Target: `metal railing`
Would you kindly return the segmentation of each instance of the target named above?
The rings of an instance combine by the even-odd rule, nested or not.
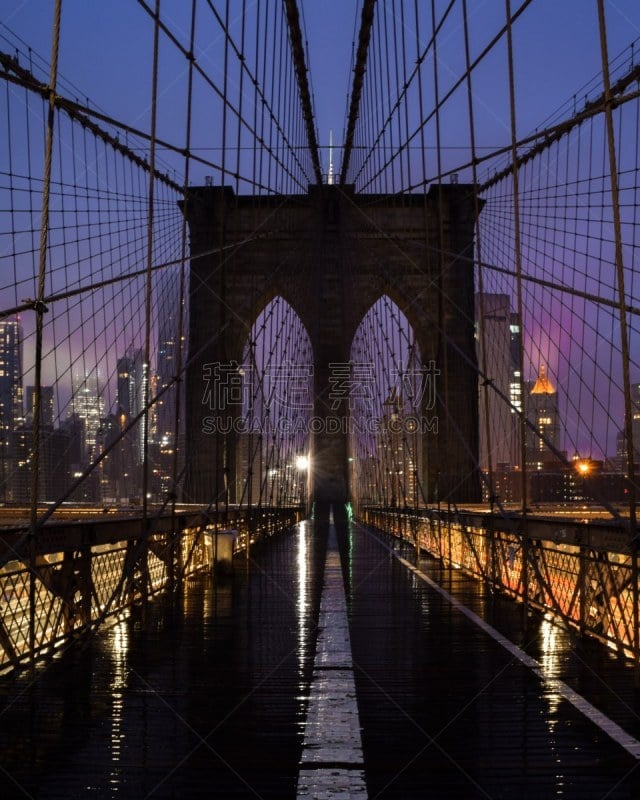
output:
[[[410,542],[417,548],[488,583],[495,589],[531,607],[551,614],[587,635],[595,637],[640,664],[637,643],[638,608],[634,601],[634,586],[638,588],[638,572],[628,530],[620,523],[558,518],[528,517],[523,535],[520,515],[500,516],[461,510],[454,511],[427,509],[416,512],[410,510],[364,509],[361,515],[366,524]]]
[[[211,544],[218,532],[232,530],[236,532],[234,550],[249,553],[252,544],[289,528],[301,519],[301,509],[293,508],[231,509],[219,513],[207,512],[160,516],[145,522],[142,516],[83,520],[75,522],[52,522],[41,528],[37,537],[30,537],[23,528],[5,528],[0,535],[0,554],[5,565],[0,569],[0,671],[6,671],[50,655],[76,639],[85,637],[137,605],[144,607],[150,598],[164,591],[175,591],[188,576],[213,570],[216,548]]]

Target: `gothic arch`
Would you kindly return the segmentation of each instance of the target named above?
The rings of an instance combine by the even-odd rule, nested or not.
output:
[[[459,502],[479,500],[477,461],[477,369],[475,365],[473,247],[474,217],[473,191],[463,183],[432,187],[427,194],[358,196],[350,186],[310,186],[308,197],[237,197],[229,187],[197,187],[190,192],[190,205],[184,208],[190,227],[192,252],[206,254],[191,260],[189,368],[187,375],[187,426],[192,457],[188,459],[193,476],[204,476],[198,499],[209,500],[215,486],[221,486],[220,471],[233,468],[220,461],[219,451],[229,454],[230,444],[202,437],[202,363],[242,356],[241,348],[257,314],[279,295],[295,310],[311,339],[314,362],[314,415],[336,416],[326,401],[331,363],[347,362],[354,334],[369,309],[385,294],[405,314],[415,334],[424,363],[448,364],[448,374],[439,397],[439,412],[448,422],[446,435],[440,434],[430,450],[436,454],[427,468],[431,473],[425,483],[432,487],[436,470],[440,495]],[[347,436],[318,433],[313,440],[316,455],[315,498],[324,502],[343,502],[348,496]]]

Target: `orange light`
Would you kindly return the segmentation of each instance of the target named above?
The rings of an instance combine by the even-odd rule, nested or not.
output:
[[[577,469],[580,474],[584,476],[588,474],[591,470],[591,466],[588,461],[579,461],[577,464]]]

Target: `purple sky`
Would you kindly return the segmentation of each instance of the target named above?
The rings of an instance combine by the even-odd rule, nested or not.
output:
[[[151,37],[149,21],[134,0],[112,0],[108,3],[63,0],[60,72],[78,88],[78,92],[116,117],[144,128],[148,127]],[[534,0],[514,29],[520,135],[537,128],[568,99],[578,92],[600,69],[596,0]],[[321,145],[328,146],[329,130],[334,130],[334,143],[341,143],[351,74],[352,45],[359,26],[359,4],[351,0],[303,0],[302,5],[310,56],[310,73]],[[504,52],[500,51],[477,75],[474,87],[480,146],[498,146],[509,141]],[[44,4],[39,0],[1,0],[0,21],[26,41],[36,52],[48,60],[53,2]],[[185,74],[184,66],[168,57],[160,76],[160,131],[180,144],[183,133],[179,125]],[[623,0],[605,0],[610,53],[612,57],[640,36],[640,3]],[[505,4],[500,0],[474,0],[468,4],[472,39],[472,53],[479,51],[503,20]],[[439,69],[443,86],[463,69],[460,13],[453,13],[451,25],[439,45]],[[179,0],[162,0],[161,11],[186,37],[189,4]],[[216,38],[201,34],[199,42],[199,58],[205,66],[220,74],[220,65],[216,61]],[[412,2],[404,0],[405,30],[408,45],[416,46]],[[447,132],[453,142],[461,137],[463,128],[452,119]],[[377,14],[385,13],[391,25],[392,3],[379,2]],[[241,10],[240,0],[232,0],[231,8]],[[441,13],[446,4],[438,1],[436,10]],[[246,3],[250,13],[256,2]],[[512,0],[514,12],[520,4]],[[395,0],[396,14],[401,0]]]
[[[152,28],[149,18],[135,0],[111,0],[107,2],[63,0],[59,92],[103,109],[106,113],[144,131],[149,129]],[[518,136],[522,136],[571,114],[573,103],[580,109],[586,95],[593,96],[592,78],[600,72],[600,59],[596,0],[534,0],[514,27]],[[336,170],[340,163],[339,146],[343,136],[353,46],[359,27],[359,3],[346,0],[305,0],[302,4],[310,57],[309,65],[324,171],[328,165],[329,130],[333,130]],[[500,46],[474,74],[474,99],[478,149],[496,149],[510,142],[505,48]],[[0,0],[0,49],[11,51],[18,44],[13,33],[33,48],[35,65],[39,56],[49,60],[53,2],[37,0]],[[184,145],[187,66],[165,45],[160,52],[158,135],[179,146]],[[640,4],[635,0],[605,0],[610,58],[614,58],[640,36]],[[465,67],[459,2],[439,40],[438,59],[441,91],[455,81]],[[453,168],[469,159],[466,103],[454,101],[442,118],[445,166]],[[504,0],[469,0],[472,57],[483,49],[504,20]],[[197,86],[193,146],[212,158],[220,138],[220,120],[201,86]],[[221,36],[210,23],[199,28],[195,51],[199,62],[215,80],[223,81]],[[550,326],[540,313],[526,336],[538,336],[540,350],[550,350],[550,366],[567,336],[560,311]],[[415,47],[414,0],[379,0],[377,14],[385,14],[389,26],[393,25],[392,12],[403,9],[410,64]],[[180,0],[161,0],[161,13],[175,34],[184,42],[188,32],[190,3]],[[161,152],[162,166],[181,180],[182,158]],[[240,35],[242,0],[231,0],[233,35]],[[430,3],[421,0],[421,47],[426,39],[425,21]],[[209,168],[193,165],[192,183],[203,183]],[[256,0],[247,0],[247,19],[256,7]],[[432,139],[427,138],[428,158],[433,163]],[[436,13],[441,14],[448,3],[438,0]],[[230,75],[230,94],[238,76]],[[520,0],[512,0],[512,10],[519,8]]]

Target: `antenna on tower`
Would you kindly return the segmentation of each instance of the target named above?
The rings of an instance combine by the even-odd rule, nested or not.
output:
[[[333,157],[332,135],[332,131],[330,128],[329,145],[329,169],[328,173],[327,182],[331,186],[334,182]]]

